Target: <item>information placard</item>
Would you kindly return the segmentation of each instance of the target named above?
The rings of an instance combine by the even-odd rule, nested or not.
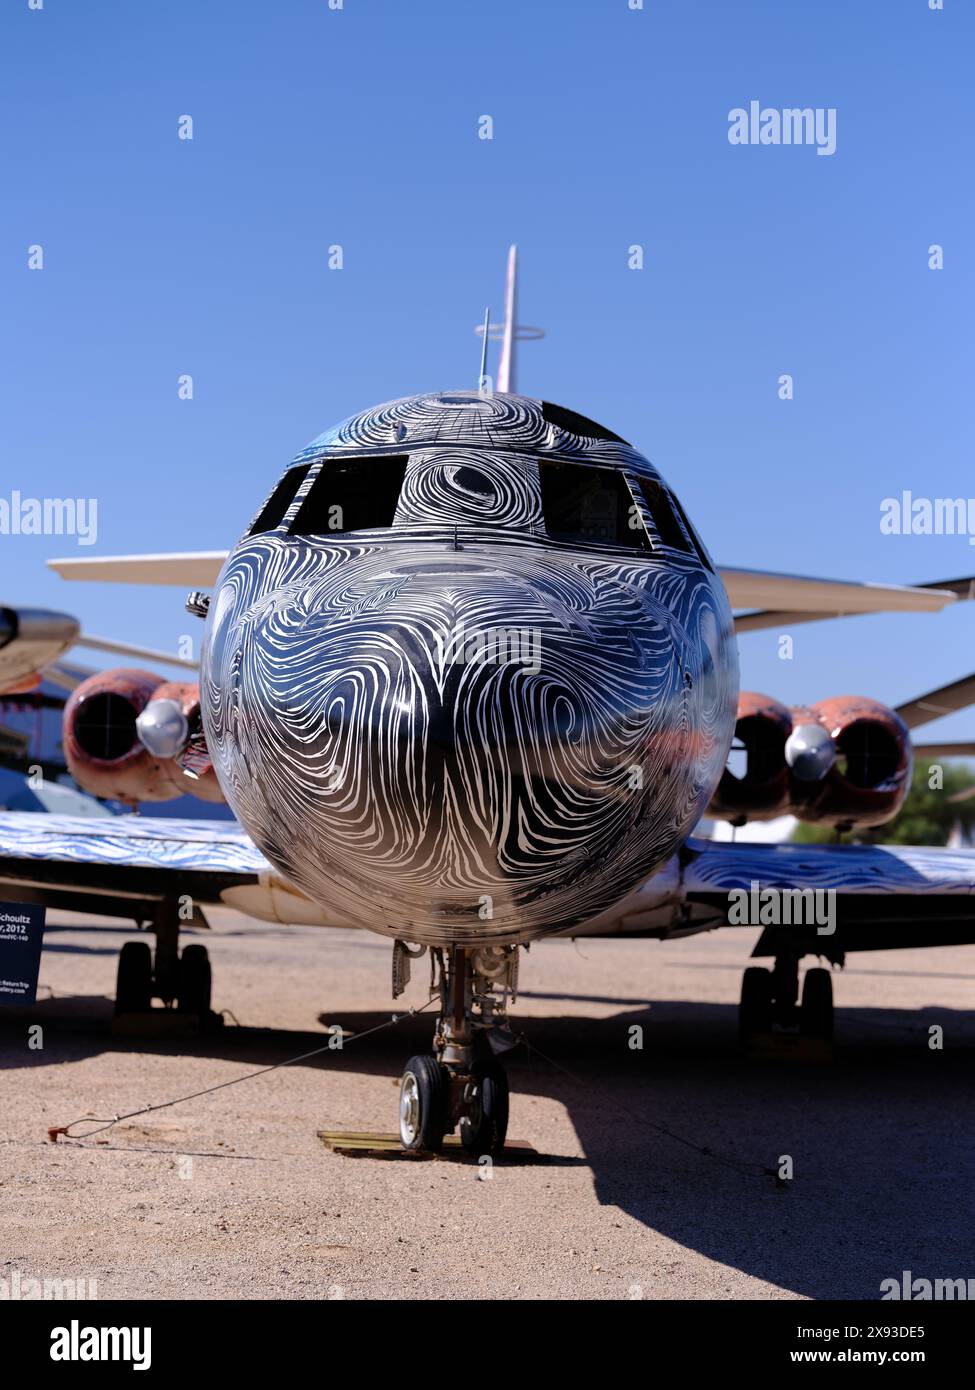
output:
[[[45,907],[37,904],[0,902],[0,1005],[30,1005],[35,1002],[45,919]]]

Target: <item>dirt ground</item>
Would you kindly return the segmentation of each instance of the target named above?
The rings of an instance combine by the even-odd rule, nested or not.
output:
[[[344,1157],[325,1150],[317,1130],[395,1130],[398,1079],[407,1056],[430,1046],[430,1018],[415,1018],[308,1061],[133,1120],[84,1143],[47,1143],[46,1130],[88,1113],[109,1116],[210,1087],[325,1044],[329,1024],[357,1034],[391,1017],[389,942],[363,933],[267,927],[228,911],[215,911],[211,933],[186,933],[211,948],[215,1008],[228,1011],[226,1028],[203,1038],[118,1038],[110,1033],[116,955],[130,929],[68,914],[53,914],[46,934],[38,1005],[31,1010],[0,1009],[0,1278],[94,1279],[98,1298],[538,1298],[875,1299],[885,1277],[975,1277],[973,1118],[975,1038],[975,946],[860,954],[836,978],[838,1044],[834,1061],[744,1060],[736,1048],[736,1000],[755,932],[731,930],[665,944],[645,940],[536,944],[524,960],[515,1021],[529,1042],[508,1057],[512,1091],[510,1136],[532,1144],[542,1158],[498,1162],[488,1175],[462,1162]],[[405,1003],[426,1001],[427,964],[419,961]],[[795,1179],[782,1187],[768,1173],[790,1155]],[[29,1027],[39,1022],[44,1047],[29,1047]],[[929,1047],[931,1026],[943,1028],[943,1049]],[[631,1047],[634,1024],[643,1029],[643,1049]]]

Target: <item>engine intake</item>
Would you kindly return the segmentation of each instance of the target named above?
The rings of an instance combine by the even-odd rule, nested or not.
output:
[[[833,824],[839,829],[883,824],[898,812],[910,787],[912,760],[910,736],[906,725],[895,712],[879,702],[865,697],[842,696],[820,701],[807,712],[831,734],[836,750],[836,760],[821,782],[796,784],[794,788],[794,814],[805,820]]]
[[[118,669],[90,676],[74,690],[63,713],[63,743],[67,767],[79,786],[97,797],[122,801],[129,805],[170,800],[188,792],[206,801],[224,800],[214,773],[208,765],[199,777],[191,777],[183,770],[178,757],[157,757],[139,739],[138,720],[152,700],[167,699],[177,702],[186,720],[188,737],[200,738],[199,690],[197,684],[166,682],[152,672],[134,669]]]
[[[898,812],[910,785],[912,758],[909,730],[897,714],[886,706],[867,697],[839,696],[805,707],[788,708],[769,697],[753,692],[741,693],[733,750],[746,757],[743,772],[726,767],[708,812],[712,815],[742,825],[748,820],[764,820],[790,813],[803,820],[831,824],[839,829],[883,824]]]
[[[769,819],[789,813],[790,807],[790,776],[785,757],[785,744],[793,729],[792,713],[786,706],[770,697],[754,692],[742,692],[739,699],[738,715],[732,747],[734,755],[744,753],[744,766],[739,775],[729,766],[725,769],[709,808],[709,814],[741,824],[750,819]]]

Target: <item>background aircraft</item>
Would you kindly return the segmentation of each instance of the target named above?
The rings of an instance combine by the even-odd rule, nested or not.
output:
[[[0,607],[0,809],[23,810],[104,817],[152,798],[148,784],[143,795],[133,796],[124,782],[117,798],[109,777],[99,779],[93,765],[79,781],[72,775],[78,766],[78,758],[66,756],[66,746],[77,749],[74,720],[63,715],[67,704],[74,708],[73,692],[82,687],[91,694],[100,688],[98,673],[67,655],[77,647],[147,659],[195,673],[198,662],[124,642],[81,633],[79,621],[66,613]],[[206,797],[206,789],[189,780],[181,785],[179,768],[158,775],[166,804],[162,814],[189,815],[185,799],[191,792],[210,804],[205,812],[195,803],[193,813],[231,817],[221,798]],[[162,677],[141,673],[157,689],[164,684]],[[110,685],[114,690],[126,673],[114,671]]]

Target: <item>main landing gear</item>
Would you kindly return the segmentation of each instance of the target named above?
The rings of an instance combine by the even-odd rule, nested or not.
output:
[[[445,1136],[458,1128],[463,1149],[472,1156],[499,1155],[503,1149],[508,1125],[508,1080],[498,1056],[516,1045],[506,1016],[507,999],[517,997],[517,946],[433,949],[432,953],[431,997],[439,994],[441,1007],[434,1038],[434,1053],[412,1057],[404,1070],[400,1090],[399,1127],[402,1146],[412,1152],[437,1153],[442,1147]],[[401,993],[409,976],[408,958],[421,954],[398,942],[394,948],[394,996]]]
[[[191,944],[179,950],[180,921],[176,904],[161,903],[151,924],[156,938],[155,952],[143,941],[127,942],[122,948],[118,959],[115,1010],[116,1017],[149,1014],[155,997],[170,1009],[173,1005],[180,1014],[197,1016],[202,1026],[216,1017],[211,1012],[211,968],[207,948],[198,944]]]
[[[771,1033],[774,1027],[798,1031],[800,1036],[829,1043],[833,1036],[833,993],[831,971],[818,967],[805,971],[799,1003],[799,959],[793,955],[779,955],[771,971],[761,967],[750,967],[744,971],[739,1009],[739,1038],[746,1046],[759,1037]]]

